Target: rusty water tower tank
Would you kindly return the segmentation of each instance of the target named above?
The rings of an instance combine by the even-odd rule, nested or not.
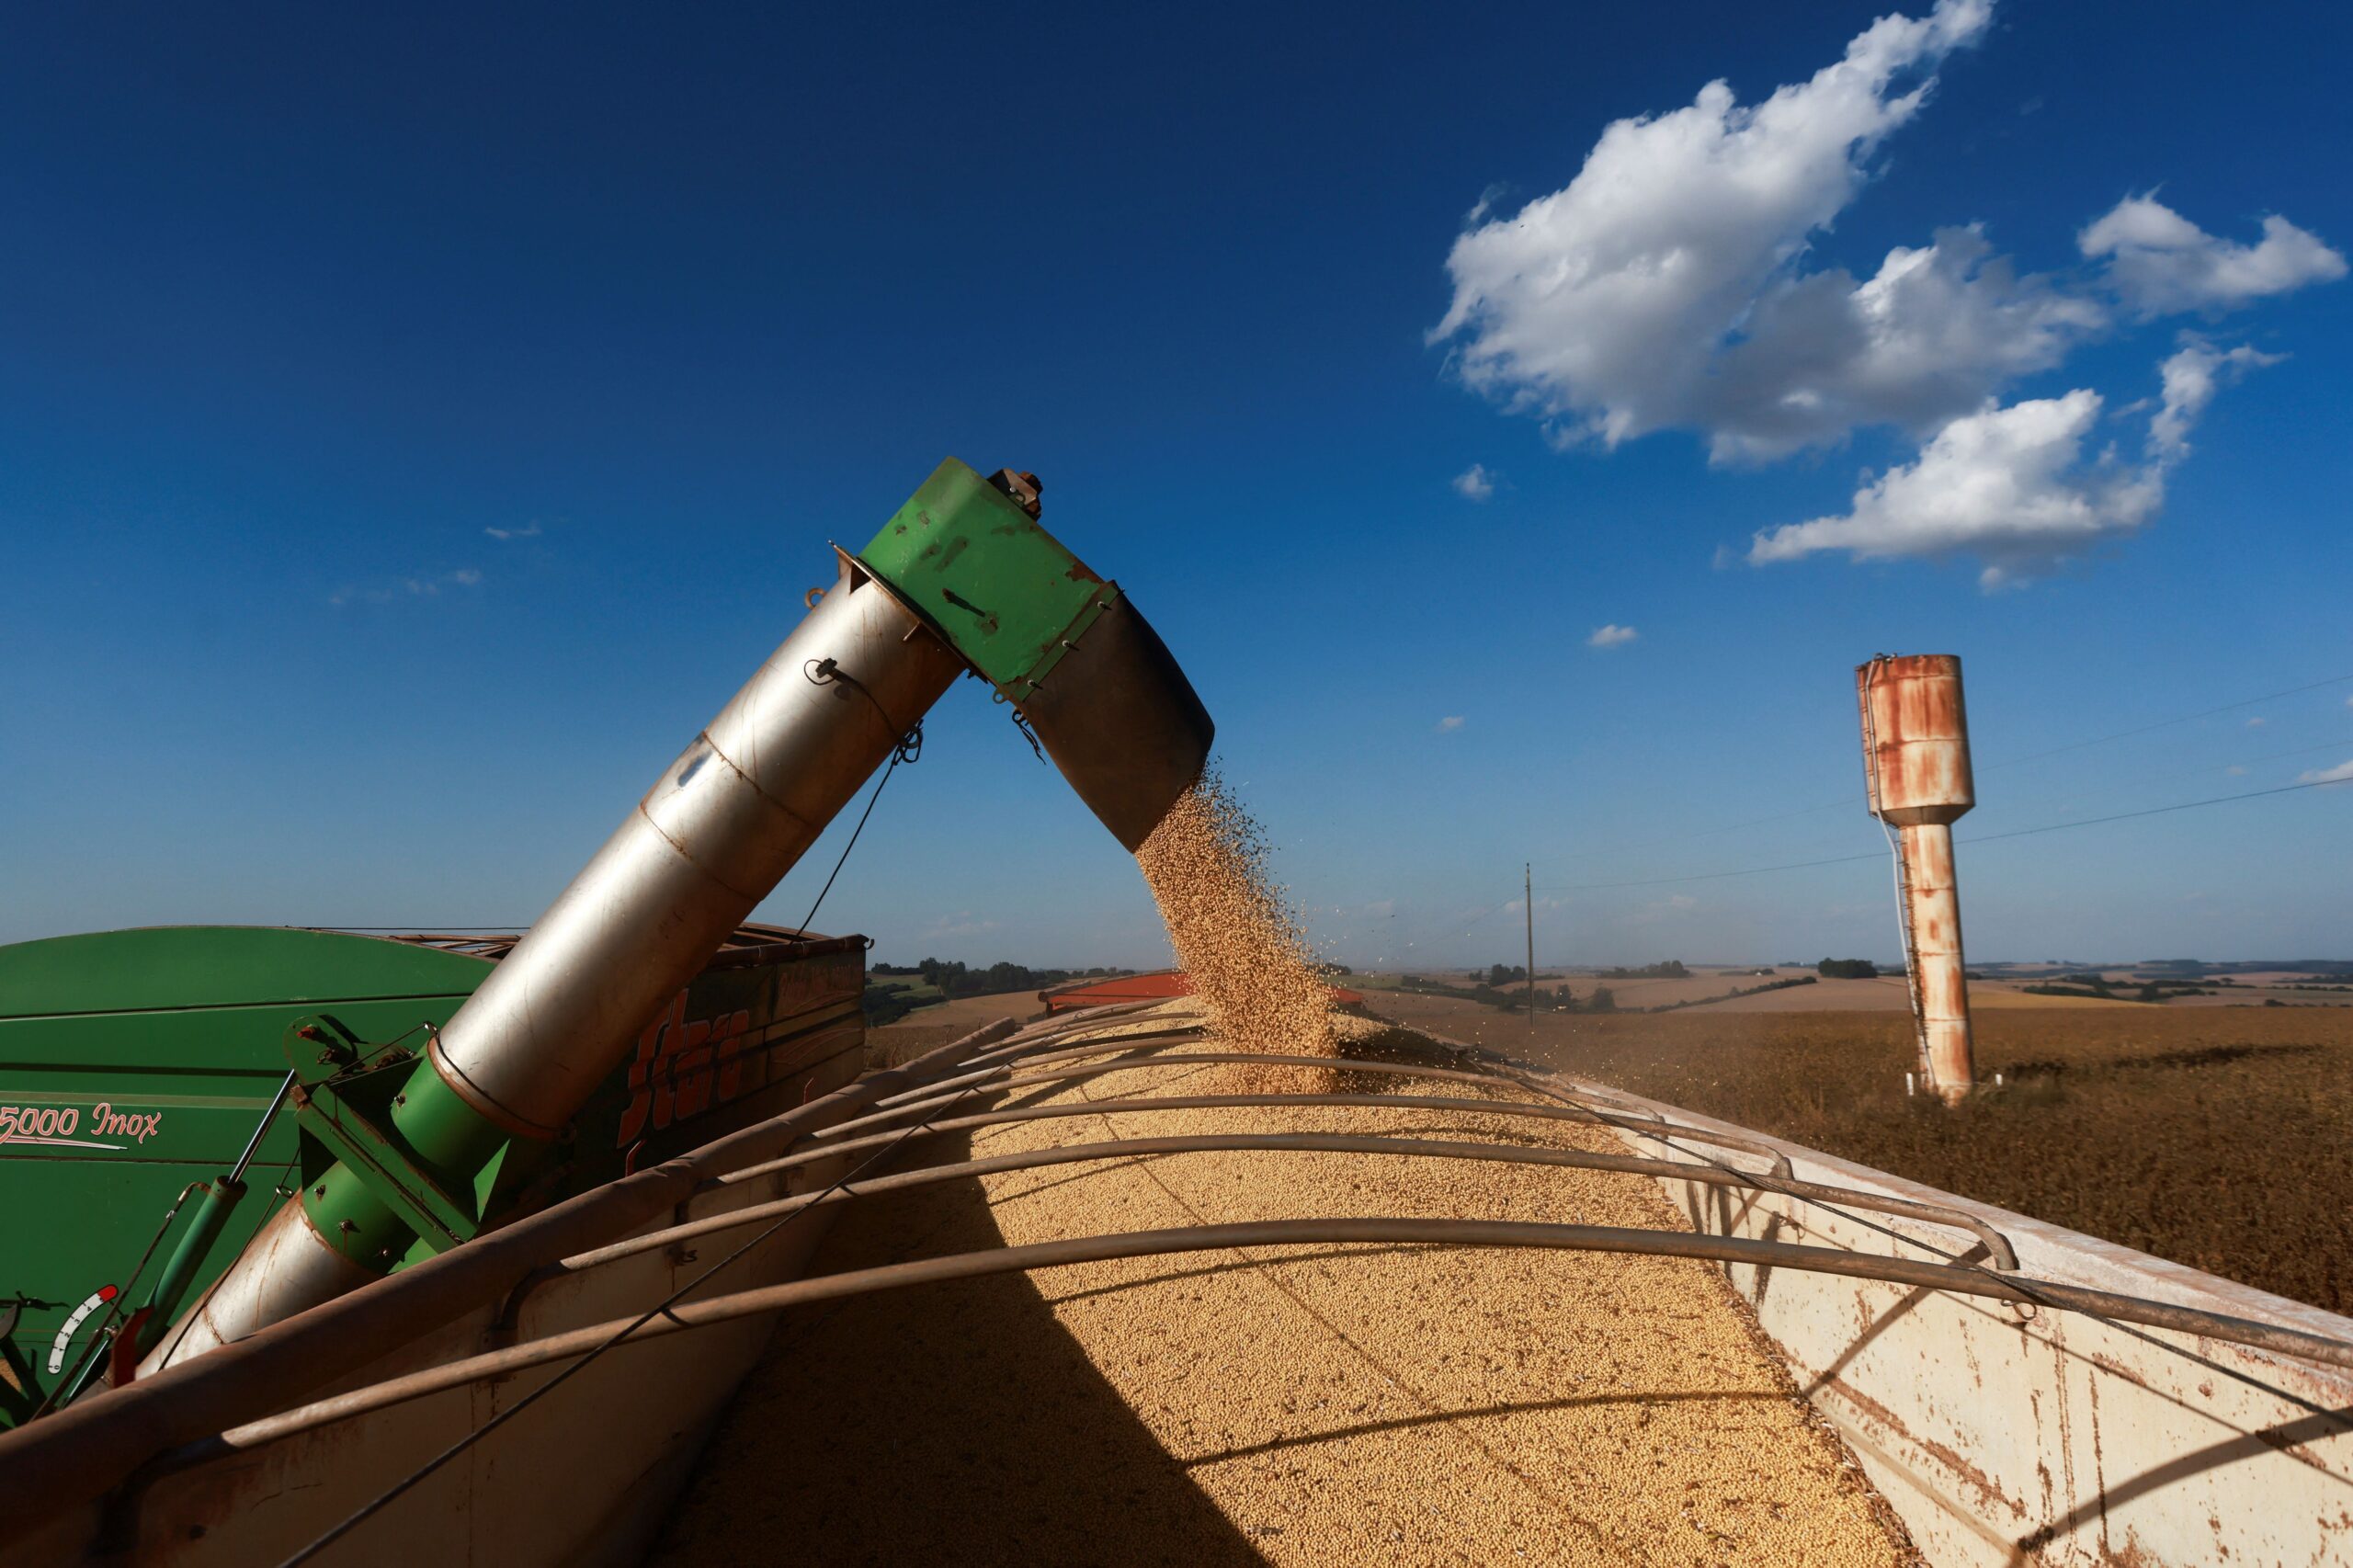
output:
[[[1974,1085],[1974,1066],[1950,824],[1975,804],[1960,659],[1952,654],[1877,656],[1856,670],[1870,811],[1895,829],[1908,977],[1923,1072],[1930,1087],[1949,1104],[1964,1096]]]

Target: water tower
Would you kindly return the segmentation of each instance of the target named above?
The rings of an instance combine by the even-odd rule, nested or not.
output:
[[[1955,655],[1881,655],[1858,667],[1856,671],[1870,811],[1894,830],[1907,977],[1919,1046],[1920,1069],[1928,1085],[1949,1105],[1972,1090],[1975,1076],[1950,825],[1974,804],[1960,659]]]

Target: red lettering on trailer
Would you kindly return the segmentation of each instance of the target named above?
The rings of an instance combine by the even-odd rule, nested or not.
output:
[[[17,1143],[118,1152],[123,1145],[74,1137],[83,1115],[77,1108],[0,1105],[0,1144]],[[102,1103],[94,1112],[92,1131],[108,1135],[134,1136],[142,1142],[160,1126],[160,1112],[151,1117],[108,1119],[108,1107]]]
[[[650,1130],[658,1131],[734,1097],[742,1089],[742,1055],[747,1045],[752,1016],[745,1009],[698,1021],[686,1019],[687,993],[681,990],[663,1015],[641,1035],[626,1080],[631,1097],[620,1120],[616,1146],[628,1147]]]

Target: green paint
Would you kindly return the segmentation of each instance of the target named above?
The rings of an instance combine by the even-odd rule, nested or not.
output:
[[[491,969],[490,960],[373,937],[292,929],[186,926],[63,937],[0,947],[0,1107],[73,1119],[72,1133],[0,1140],[0,1178],[13,1200],[0,1208],[0,1301],[31,1297],[10,1340],[25,1361],[44,1369],[51,1339],[75,1305],[107,1283],[124,1288],[129,1305],[143,1299],[199,1217],[195,1199],[157,1244],[134,1290],[130,1277],[179,1193],[191,1183],[218,1181],[255,1131],[288,1067],[280,1038],[301,1017],[327,1010],[362,1039],[422,1044],[425,1029],[443,1025]],[[188,1299],[207,1288],[278,1204],[273,1187],[297,1182],[298,1125],[290,1110],[275,1119],[246,1175],[251,1190],[209,1244],[186,1259]]]
[[[180,1012],[215,1007],[267,1007],[280,1004],[466,994],[489,971],[486,960],[371,937],[294,928],[188,926],[153,927],[48,938],[0,947],[0,1025],[33,1018],[87,1016],[113,1018],[142,1011]]]
[[[404,1058],[385,1066],[312,1086],[299,1114],[304,1138],[304,1205],[316,1230],[347,1254],[370,1267],[390,1268],[417,1238],[438,1253],[477,1233],[492,1184],[480,1178],[496,1173],[507,1136],[467,1107],[431,1066]]]
[[[946,460],[858,557],[863,565],[927,619],[976,670],[1011,701],[1023,701],[1120,590],[1092,573],[1013,500],[972,469],[953,458]]]
[[[563,1139],[551,1145],[515,1143],[475,1116],[421,1059],[425,1045],[493,968],[491,960],[374,937],[276,928],[180,927],[67,937],[0,948],[0,1105],[74,1116],[73,1145],[0,1139],[0,1181],[14,1201],[0,1207],[0,1302],[31,1297],[0,1354],[32,1396],[18,1398],[0,1375],[0,1429],[21,1418],[55,1381],[44,1371],[51,1342],[69,1312],[105,1284],[121,1290],[125,1315],[171,1272],[183,1306],[201,1295],[280,1203],[275,1189],[300,1190],[316,1227],[358,1260],[385,1270],[423,1260],[532,1186],[552,1202],[619,1176],[627,1151],[642,1144],[648,1165],[699,1144],[721,1129],[802,1102],[813,1071],[838,1082],[858,1068],[863,946],[850,937],[769,964],[713,969],[698,977],[592,1096]],[[366,1104],[398,1187],[389,1194],[300,1132],[302,1118],[292,1102],[274,1120],[245,1176],[250,1191],[233,1210],[192,1196],[167,1230],[163,1223],[183,1188],[221,1179],[251,1137],[290,1064],[301,1084]],[[722,1058],[709,1030],[712,1019],[739,1020],[756,1049]],[[440,1234],[418,1239],[417,1187],[438,1187]],[[102,1104],[146,1133],[90,1134]],[[63,1366],[68,1372],[108,1318],[103,1309],[86,1321]],[[349,1069],[381,1063],[381,1095]],[[305,1020],[318,1024],[323,1040],[292,1035]]]

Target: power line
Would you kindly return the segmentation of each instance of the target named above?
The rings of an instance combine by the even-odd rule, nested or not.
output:
[[[1987,765],[1986,771],[2011,767],[2126,738],[2249,707],[2270,700],[2353,680],[2353,675],[2343,675],[2220,706],[2200,711]]]
[[[1577,892],[1638,888],[1686,882],[1742,877],[1882,858],[1879,851],[1813,860],[1700,874],[1612,882],[1550,885],[1541,892]]]
[[[2163,814],[2206,806],[2325,787],[2345,779],[2316,778],[2274,788],[2113,814],[2101,817],[1977,836],[1958,842],[1971,844],[2021,837],[2120,821]]]
[[[2240,710],[2281,698],[2353,681],[2353,674],[2331,677],[2042,751],[1981,765],[1976,771],[1992,772]],[[1850,794],[1834,801],[1679,834],[1669,839],[1641,840],[1634,846],[1654,843],[1677,842],[1784,822],[1835,810],[1848,809],[1864,804],[1863,795]],[[2331,742],[2306,750],[2318,750],[2342,743]],[[2290,752],[2271,754],[2275,756],[2300,755]],[[2160,777],[2169,778],[2182,775],[2170,773]]]
[[[2340,736],[2316,744],[2247,756],[2230,766],[2245,770],[2244,764],[2256,764],[2307,756],[2321,752],[2347,751],[2353,746],[2353,737]],[[2215,771],[2215,764],[2209,762],[2191,768],[2168,770],[2159,774],[2137,775],[2129,779],[2118,780],[2123,783],[2165,782],[2179,778],[2211,777]]]
[[[2226,796],[2211,798],[2070,822],[2060,823],[1958,840],[1957,844],[1979,844],[2063,831],[2319,788],[2347,780],[2322,778]],[[1636,888],[1742,877],[1881,858],[1878,851],[1800,862],[1699,874],[1613,882],[1552,885],[1540,892],[1575,892]]]

